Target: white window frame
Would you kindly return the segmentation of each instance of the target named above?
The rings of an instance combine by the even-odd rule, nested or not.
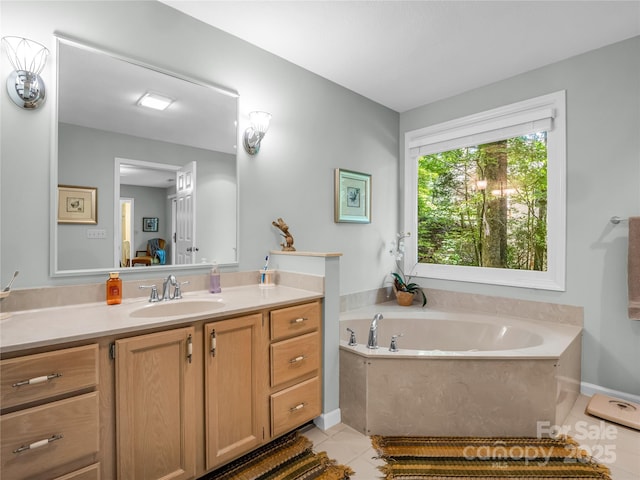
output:
[[[560,291],[565,291],[566,217],[566,95],[564,90],[405,133],[404,206],[404,231],[415,233],[406,239],[404,262],[404,272],[418,277],[481,283]],[[417,208],[418,158],[424,155],[495,141],[535,132],[547,129],[547,203],[547,271],[516,270],[512,269],[417,263]]]

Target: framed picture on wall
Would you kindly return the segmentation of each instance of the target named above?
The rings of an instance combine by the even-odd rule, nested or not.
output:
[[[57,222],[63,224],[97,224],[97,188],[65,185],[58,185],[58,207]]]
[[[337,223],[371,223],[371,175],[342,169],[335,169],[335,188],[334,211],[334,221]]]
[[[143,217],[143,231],[146,232],[158,232],[158,225],[159,221],[158,217]]]

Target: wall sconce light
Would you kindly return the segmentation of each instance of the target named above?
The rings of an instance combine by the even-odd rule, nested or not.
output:
[[[260,143],[269,128],[269,123],[272,116],[270,113],[259,111],[254,111],[249,113],[249,118],[252,125],[245,130],[243,138],[243,144],[246,152],[252,155],[257,154],[260,148]]]
[[[46,47],[39,43],[22,37],[9,36],[1,38],[9,60],[14,69],[7,79],[7,89],[11,100],[23,109],[36,109],[45,102],[45,84],[39,75],[44,68],[49,51]]]

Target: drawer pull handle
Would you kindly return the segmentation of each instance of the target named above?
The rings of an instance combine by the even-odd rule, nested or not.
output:
[[[43,383],[51,380],[57,378],[62,377],[62,373],[55,373],[53,374],[36,377],[29,379],[25,380],[12,384],[12,387],[17,387],[25,385],[31,385]]]
[[[294,364],[303,361],[305,358],[306,357],[302,355],[297,357],[296,357],[289,360],[289,362],[290,364]]]
[[[37,441],[27,445],[23,445],[17,449],[13,451],[14,455],[22,452],[39,448],[44,446],[50,443],[63,438],[63,434],[56,434],[48,438]]]
[[[217,345],[216,336],[216,332],[214,328],[211,332],[210,337],[211,343],[210,352],[213,357],[217,356],[216,355],[216,343]]]
[[[306,405],[305,403],[301,403],[297,405],[293,407],[292,406],[289,410],[291,414],[292,413],[300,410],[304,408]]]
[[[303,323],[303,322],[308,320],[309,319],[305,317],[301,317],[299,318],[293,319],[289,322],[292,324],[298,324]]]
[[[193,348],[192,339],[192,335],[190,334],[189,333],[187,340],[187,357],[188,363],[192,364]]]

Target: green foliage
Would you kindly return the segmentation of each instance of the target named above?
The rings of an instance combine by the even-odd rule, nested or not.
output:
[[[546,271],[547,265],[547,162],[546,131],[535,134],[513,138],[490,144],[462,148],[424,156],[418,159],[418,260],[422,263],[475,266],[490,266],[487,252],[490,241],[496,242],[495,233],[491,231],[490,225],[503,225],[501,232],[506,247],[504,268]],[[506,155],[506,178],[496,175],[500,155]],[[504,207],[497,213],[496,200],[499,196]],[[484,188],[479,181],[486,181]]]

